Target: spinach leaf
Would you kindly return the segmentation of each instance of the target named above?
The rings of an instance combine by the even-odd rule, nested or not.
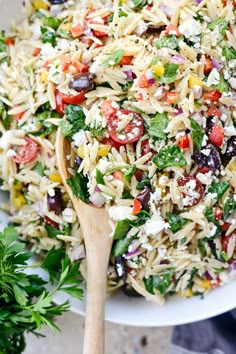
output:
[[[227,59],[229,60],[234,59],[236,59],[236,50],[232,48],[224,47],[222,50],[222,56],[223,56]]]
[[[181,151],[179,147],[176,145],[172,145],[168,146],[165,146],[161,148],[158,154],[153,159],[153,163],[160,169],[164,169],[168,167],[177,166],[185,166],[187,163],[183,156]]]
[[[143,210],[142,210],[134,216],[136,216],[136,219],[132,220],[129,220],[130,225],[134,227],[138,227],[141,226],[146,223],[148,219],[150,219],[151,216],[150,215],[147,211]]]
[[[228,92],[229,90],[229,86],[228,82],[224,79],[223,75],[220,75],[220,79],[218,84],[216,85],[212,85],[213,87],[222,93],[224,92]]]
[[[230,215],[236,211],[236,201],[234,197],[231,199],[227,199],[224,205],[223,210],[224,212],[223,217],[225,221]]]
[[[150,178],[146,177],[145,178],[138,182],[136,186],[136,189],[139,190],[143,190],[146,185],[147,187],[151,188]]]
[[[209,24],[208,24],[207,28],[213,30],[218,26],[219,27],[219,31],[222,35],[223,37],[226,33],[226,31],[228,27],[228,21],[225,20],[221,18],[218,18],[214,20]]]
[[[99,169],[96,169],[96,183],[99,184],[105,185],[105,184],[102,173],[101,172]]]
[[[216,219],[215,218],[214,213],[212,208],[211,210],[208,206],[207,208],[206,206],[205,215],[208,221],[213,223],[216,227],[215,229],[215,233],[212,235],[210,236],[212,237],[207,237],[208,241],[209,239],[211,240],[217,237],[221,234],[221,229],[220,225]]]
[[[9,124],[10,123],[6,107],[4,103],[0,100],[0,118],[4,127],[7,127]]]
[[[133,3],[135,8],[137,9],[141,9],[145,6],[147,5],[148,1],[146,0],[132,0]]]
[[[123,177],[124,175],[124,179],[126,183],[129,183],[133,175],[135,174],[136,170],[136,165],[133,165],[130,167],[125,171]]]
[[[144,282],[146,289],[149,293],[154,294],[154,289],[157,289],[163,297],[164,295],[165,297],[166,292],[172,281],[173,280],[174,270],[172,267],[167,273],[164,273],[160,275],[153,275],[146,279],[144,279]]]
[[[88,183],[88,178],[81,173],[76,172],[76,174],[70,178],[69,177],[66,181],[67,183],[70,187],[74,196],[79,198],[86,203],[89,203],[89,194],[87,185]]]
[[[53,226],[46,224],[45,227],[46,230],[49,238],[56,238],[57,235],[63,233],[60,230]]]
[[[122,239],[126,236],[128,232],[131,228],[131,226],[129,222],[130,221],[126,219],[124,220],[120,220],[118,221],[114,232],[113,237],[114,240],[118,240]]]
[[[6,61],[7,61],[7,46],[5,42],[5,31],[1,31],[0,36],[0,53],[5,53],[5,56],[2,56],[1,61],[0,59],[0,64]]]
[[[58,28],[62,21],[59,19],[55,17],[44,17],[43,22],[44,25],[52,28],[55,30]]]
[[[112,248],[112,254],[116,257],[122,256],[124,254],[128,251],[128,248],[130,244],[136,237],[136,236],[131,237],[126,235],[124,238],[120,239],[114,243],[113,247]]]
[[[56,41],[56,36],[55,32],[48,31],[47,28],[41,26],[41,30],[42,38],[42,43],[49,43],[54,47],[55,47],[57,42]]]
[[[198,242],[198,246],[201,256],[204,257],[206,256],[206,240],[204,239],[199,239]]]
[[[154,72],[153,74],[154,78],[160,82],[164,84],[169,84],[174,82],[176,77],[179,66],[176,64],[169,63],[165,63],[164,66],[164,74],[161,76],[157,76]]]
[[[44,166],[42,165],[43,164],[39,162],[31,169],[36,172],[42,177],[45,175],[44,172]]]
[[[168,119],[166,115],[166,113],[157,113],[151,120],[150,125],[148,129],[148,134],[153,137],[161,139],[166,139],[167,134],[165,132],[166,127],[167,129],[168,123]]]
[[[228,189],[230,186],[231,185],[227,182],[217,182],[219,183],[213,182],[209,188],[207,193],[209,193],[216,194],[215,198],[215,202],[219,201],[224,194]]]
[[[183,37],[177,37],[173,35],[165,35],[159,38],[155,41],[155,46],[158,50],[159,49],[166,47],[170,49],[177,50],[179,50],[179,43],[182,39],[183,41]]]
[[[192,118],[190,118],[191,127],[192,131],[193,140],[195,148],[200,152],[201,151],[202,143],[204,135],[204,131],[198,123]]]
[[[171,231],[174,233],[175,233],[181,229],[187,224],[188,221],[189,220],[178,215],[174,214],[170,212],[167,212],[166,214],[168,218],[168,222],[170,226]]]
[[[124,54],[124,50],[122,49],[117,49],[117,50],[107,53],[104,54],[109,55],[108,59],[105,60],[102,64],[102,65],[110,67],[111,66],[115,66],[119,64]]]
[[[85,115],[82,108],[80,106],[76,105],[67,105],[67,106],[64,111],[67,121],[64,120],[58,123],[62,131],[62,134],[70,138],[77,132],[82,129],[86,130],[85,119]]]

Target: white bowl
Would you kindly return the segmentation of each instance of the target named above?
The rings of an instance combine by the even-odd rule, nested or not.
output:
[[[106,307],[106,320],[117,323],[135,326],[166,326],[183,324],[201,320],[223,313],[236,307],[236,280],[234,282],[212,291],[203,299],[196,297],[185,299],[175,296],[171,297],[164,306],[159,306],[153,303],[148,302],[141,298],[129,298],[122,294],[118,293],[107,300]],[[2,28],[8,28],[13,19],[19,19],[21,16],[21,0],[0,0],[0,9],[1,7],[0,22]],[[84,302],[82,302],[72,299],[71,304],[71,311],[83,315],[85,312]],[[60,303],[69,297],[60,292],[55,298],[56,303]],[[0,215],[0,220],[6,219],[6,215]]]

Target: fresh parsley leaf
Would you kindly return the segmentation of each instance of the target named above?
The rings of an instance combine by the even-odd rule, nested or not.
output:
[[[53,246],[43,261],[41,268],[48,272],[50,279],[50,280],[53,284],[53,281],[57,278],[59,273],[61,270],[61,261],[65,256],[65,250],[62,248],[56,249],[55,246]]]
[[[232,48],[224,47],[222,50],[222,56],[223,56],[227,59],[229,60],[234,59],[236,59],[236,50]]]
[[[147,187],[151,188],[150,178],[146,177],[144,178],[140,181],[137,183],[136,188],[138,190],[143,190],[146,185]]]
[[[147,5],[148,1],[146,0],[132,0],[133,3],[135,8],[137,9],[141,9],[145,6]]]
[[[43,25],[53,28],[55,30],[59,27],[62,21],[59,19],[55,17],[44,17],[43,20]]]
[[[213,87],[222,93],[224,92],[228,92],[229,90],[229,86],[228,82],[224,79],[223,75],[220,75],[220,77],[219,81],[217,85],[212,85]]]
[[[195,16],[194,17],[194,18],[196,21],[203,22],[203,16],[199,14],[201,13],[197,12]]]
[[[61,116],[58,112],[54,111],[51,111],[46,108],[46,110],[43,109],[43,107],[36,113],[37,119],[37,121],[41,123],[42,124],[42,128],[37,132],[34,132],[33,135],[38,136],[48,136],[52,131],[56,129],[56,127],[52,124],[51,123],[46,121],[48,118],[60,118]]]
[[[154,294],[154,289],[157,289],[163,297],[164,295],[165,297],[166,292],[172,281],[174,273],[174,269],[172,267],[168,272],[158,275],[153,275],[146,279],[144,277],[144,282],[146,289],[149,293]]]
[[[42,42],[42,43],[46,44],[44,43],[49,43],[54,47],[55,47],[57,43],[56,40],[56,33],[54,32],[48,31],[48,29],[44,27],[41,26]]]
[[[104,54],[109,55],[108,59],[105,60],[102,64],[102,65],[110,67],[111,66],[115,66],[119,64],[124,54],[124,50],[122,49],[118,49],[112,52],[106,53]]]
[[[209,188],[207,193],[210,193],[215,194],[215,202],[219,201],[230,186],[231,185],[227,182],[213,182]]]
[[[183,155],[180,149],[177,145],[169,145],[171,146],[166,146],[162,147],[157,155],[152,160],[155,165],[160,169],[164,169],[168,167],[177,166],[185,166],[187,163],[183,156]]]
[[[0,36],[0,53],[5,53],[5,55],[3,55],[0,61],[0,64],[6,61],[7,61],[7,46],[5,42],[5,31],[1,31]]]
[[[166,139],[167,134],[165,132],[166,127],[167,129],[168,123],[168,119],[166,113],[157,113],[151,120],[150,125],[148,129],[148,134],[152,137],[160,139]]]
[[[201,151],[202,143],[204,135],[204,131],[201,127],[193,118],[189,118],[190,120],[194,145],[197,150],[198,151],[200,152]]]
[[[47,232],[47,236],[50,238],[56,238],[57,235],[62,233],[60,232],[61,231],[56,228],[56,227],[49,225],[48,226],[46,223],[45,228]]]
[[[62,120],[59,124],[60,129],[61,127],[62,133],[63,135],[70,138],[77,132],[82,129],[86,130],[85,119],[85,115],[83,111],[82,107],[81,107],[77,105],[67,105],[67,106],[64,111],[67,120]]]
[[[236,211],[236,201],[234,197],[231,199],[227,199],[224,204],[223,210],[224,212],[223,217],[225,221],[230,215]]]
[[[183,41],[183,37],[177,37],[173,35],[165,35],[159,38],[155,41],[155,46],[158,50],[159,49],[166,47],[173,50],[179,50],[179,43],[182,39]]]
[[[105,185],[104,179],[102,174],[100,170],[98,169],[96,169],[96,183],[99,184]]]
[[[88,178],[86,177],[81,173],[76,172],[76,174],[70,178],[66,180],[67,183],[70,187],[74,196],[80,199],[86,203],[89,203],[89,194],[87,185],[88,183]]]
[[[218,26],[219,27],[219,31],[222,35],[223,37],[226,33],[226,31],[228,27],[228,21],[225,20],[221,18],[218,18],[214,20],[209,24],[208,24],[207,28],[213,30]]]
[[[37,162],[36,165],[31,169],[36,172],[42,177],[45,175],[44,172],[44,166],[41,164],[43,163]]]
[[[187,224],[188,220],[178,215],[174,214],[170,212],[167,212],[166,214],[168,218],[168,222],[170,226],[171,231],[174,233],[175,233],[181,229]]]

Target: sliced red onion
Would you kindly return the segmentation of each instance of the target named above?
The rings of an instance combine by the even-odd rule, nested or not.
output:
[[[101,190],[98,186],[97,184],[95,187],[95,192],[101,192]]]
[[[80,244],[75,246],[74,246],[70,254],[69,255],[71,262],[73,262],[77,260],[79,260],[85,257],[86,253],[85,255],[85,250],[84,245]]]
[[[175,111],[174,115],[176,116],[182,114],[183,113],[183,109],[181,108],[176,108]]]
[[[84,31],[84,34],[87,36],[93,36],[92,30],[90,28],[86,28]]]
[[[211,60],[213,67],[217,69],[217,71],[220,71],[222,67],[222,64],[217,61],[216,59],[212,58]]]
[[[90,202],[96,206],[96,207],[100,207],[105,203],[105,199],[102,194],[98,192],[94,192],[89,198]]]
[[[153,78],[151,79],[150,80],[149,78],[148,83],[151,85],[155,84],[155,79]]]
[[[32,207],[36,212],[39,216],[44,217],[43,206],[43,205],[42,201],[38,201],[32,205]]]
[[[179,55],[176,55],[170,58],[170,62],[176,64],[184,64],[186,60],[185,59],[183,56]]]
[[[140,248],[137,248],[137,249],[131,252],[127,252],[125,255],[126,260],[127,259],[132,258],[141,254],[141,252]]]
[[[201,113],[197,112],[195,112],[192,116],[192,117],[198,124],[202,126],[203,122],[203,117]]]
[[[199,4],[203,1],[201,0],[195,0],[196,5],[197,4]]]
[[[148,80],[153,79],[153,71],[151,70],[147,70],[147,73],[146,71],[145,75],[147,79]]]
[[[170,18],[171,16],[172,18],[173,13],[173,9],[172,9],[168,6],[162,2],[161,2],[159,6],[160,10],[164,12],[166,16]]]
[[[133,80],[133,76],[132,69],[130,69],[126,71],[123,72],[126,74],[126,80],[128,81],[132,81]]]
[[[210,275],[208,271],[206,271],[204,275],[205,275],[206,279],[211,281],[212,280],[213,280],[212,276]]]
[[[228,269],[231,273],[231,271],[236,271],[236,262],[232,262],[229,267]]]

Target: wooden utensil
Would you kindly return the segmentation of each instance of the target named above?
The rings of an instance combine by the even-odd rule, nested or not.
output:
[[[56,140],[56,154],[59,170],[63,184],[72,202],[78,218],[83,234],[86,248],[87,270],[86,314],[84,342],[84,354],[104,354],[104,315],[107,279],[107,271],[112,243],[112,239],[109,235],[111,231],[108,221],[108,215],[105,208],[97,208],[91,205],[83,202],[74,196],[66,181],[70,176],[68,169],[69,165],[68,156],[71,156],[71,145],[68,139],[64,138],[61,132],[60,128],[58,128]]]

